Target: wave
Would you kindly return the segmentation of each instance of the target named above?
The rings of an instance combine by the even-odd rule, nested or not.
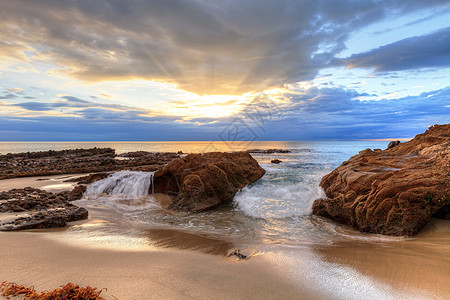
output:
[[[234,196],[234,201],[236,208],[251,217],[268,219],[273,218],[282,218],[306,215],[311,214],[312,203],[317,199],[325,196],[324,191],[320,188],[319,184],[323,174],[312,174],[303,176],[298,182],[285,184],[268,180],[262,180],[257,184],[246,187]]]

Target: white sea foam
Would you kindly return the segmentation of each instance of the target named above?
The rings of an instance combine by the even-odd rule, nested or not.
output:
[[[237,209],[252,217],[269,219],[270,218],[281,218],[305,215],[310,214],[313,201],[324,196],[324,192],[319,186],[322,175],[304,175],[302,180],[294,183],[281,184],[277,182],[271,182],[270,180],[262,181],[255,185],[249,187],[245,187],[241,192],[237,193],[234,199]]]

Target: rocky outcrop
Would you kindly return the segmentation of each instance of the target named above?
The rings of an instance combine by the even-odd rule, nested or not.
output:
[[[255,159],[248,152],[235,152],[231,153],[211,152],[203,154],[190,154],[183,158],[179,158],[175,159],[154,174],[153,183],[155,193],[163,193],[173,196],[173,200],[168,205],[168,209],[195,212],[209,210],[221,204],[232,200],[236,192],[249,184],[258,180],[265,174],[265,170],[261,168]],[[149,190],[152,191],[152,185]]]
[[[278,164],[282,162],[281,160],[275,159],[270,161],[272,162],[270,163],[274,164]]]
[[[114,149],[108,148],[93,148],[91,149],[73,149],[71,150],[32,152],[8,154],[0,156],[0,179],[33,176],[38,176],[101,172],[126,170],[141,171],[155,171],[175,158],[180,156],[174,153],[157,153],[142,151],[126,153],[117,156]]]
[[[433,216],[440,217],[448,217],[450,205],[450,124],[432,126],[425,133],[418,135],[411,141],[398,144],[383,151],[379,150],[374,151],[367,149],[354,156],[323,178],[320,184],[324,190],[327,198],[316,200],[313,205],[313,213],[354,227],[360,231],[398,236],[403,235],[411,236],[419,232]]]
[[[70,201],[77,200],[81,198],[86,187],[83,185],[79,185],[74,190],[62,192],[57,194],[29,187],[21,189],[13,189],[9,191],[0,193],[0,213],[3,213],[0,218],[0,231],[11,231],[15,230],[53,228],[65,226],[67,222],[80,220],[88,218],[88,213],[86,209],[71,204]]]
[[[266,154],[283,153],[291,153],[291,151],[286,149],[251,149],[246,151],[249,153],[259,153]]]

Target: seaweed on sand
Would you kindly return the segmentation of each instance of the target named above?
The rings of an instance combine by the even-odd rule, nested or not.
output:
[[[96,290],[98,289],[89,286],[85,287],[80,287],[79,285],[71,283],[67,283],[66,285],[62,285],[58,288],[52,291],[43,291],[38,293],[33,286],[28,287],[12,282],[3,281],[0,285],[0,295],[6,297],[8,300],[10,296],[14,297],[21,296],[26,299],[41,300],[54,299],[89,300],[100,300],[105,298],[100,297],[101,292],[105,289]]]

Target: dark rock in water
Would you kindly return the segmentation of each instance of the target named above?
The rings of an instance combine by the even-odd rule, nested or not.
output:
[[[175,197],[173,201],[168,205],[168,209],[195,212],[208,210],[216,207],[221,204],[232,200],[236,192],[249,184],[258,180],[265,174],[265,170],[261,168],[255,159],[248,152],[235,152],[231,153],[212,152],[201,154],[190,154],[183,158],[179,158],[175,159],[154,174],[153,182],[155,193],[164,193]]]
[[[422,227],[426,225],[432,217],[447,217],[450,204],[450,124],[432,126],[425,133],[417,135],[413,140],[382,151],[373,151],[367,149],[354,156],[323,178],[320,184],[324,190],[327,198],[316,200],[313,205],[313,213],[352,226],[361,231],[398,236],[403,235],[411,236],[418,233]]]
[[[270,161],[272,162],[270,163],[277,164],[278,164],[282,162],[281,160],[275,159]]]
[[[20,230],[38,228],[50,228],[63,227],[68,222],[80,220],[88,218],[88,213],[86,209],[78,207],[69,202],[81,198],[86,187],[81,185],[76,187],[73,191],[67,191],[55,194],[41,190],[28,187],[23,189],[13,189],[9,191],[0,193],[0,199],[3,200],[0,204],[0,212],[5,213],[10,213],[6,221],[0,220],[0,231]],[[13,213],[21,213],[19,214],[11,214]]]
[[[180,155],[184,153],[182,151],[178,151],[177,154],[181,154]]]
[[[251,149],[246,151],[249,153],[261,153],[266,154],[283,153],[291,153],[291,151],[286,149]]]
[[[394,147],[400,144],[400,141],[396,140],[398,141],[392,141],[389,143],[387,148],[389,149]]]

